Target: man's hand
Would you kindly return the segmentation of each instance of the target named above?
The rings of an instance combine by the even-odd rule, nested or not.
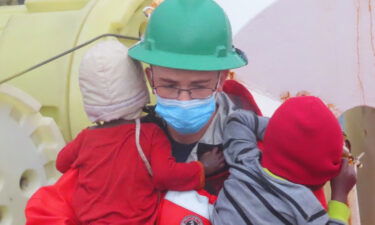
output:
[[[211,151],[207,152],[203,154],[202,155],[199,160],[200,160],[204,167],[206,177],[213,174],[218,171],[219,171],[224,168],[226,164],[224,159],[223,152],[221,151],[216,147]]]
[[[347,202],[347,197],[350,191],[356,183],[357,179],[357,175],[355,170],[355,166],[351,165],[348,163],[348,159],[344,158],[342,160],[342,164],[340,172],[336,177],[331,180],[331,187],[332,195],[331,199],[345,203]]]

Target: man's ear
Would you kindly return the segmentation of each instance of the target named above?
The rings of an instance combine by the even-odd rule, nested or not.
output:
[[[153,84],[152,76],[152,72],[150,67],[146,67],[145,69],[145,73],[148,81],[151,87],[155,86]]]
[[[223,87],[224,83],[226,80],[228,76],[229,72],[229,70],[223,70],[225,71],[221,71],[220,74],[218,86],[217,91],[221,92],[222,90],[223,92]]]

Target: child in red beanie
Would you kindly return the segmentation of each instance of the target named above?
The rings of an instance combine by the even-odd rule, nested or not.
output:
[[[356,174],[353,166],[348,165],[348,161],[342,158],[344,141],[339,123],[335,117],[320,99],[310,96],[290,98],[280,106],[269,121],[266,129],[267,119],[257,116],[249,111],[237,111],[230,116],[227,121],[227,126],[224,130],[225,157],[230,167],[230,176],[226,181],[216,203],[212,219],[215,225],[233,224],[237,225],[248,224],[346,224],[349,216],[349,210],[345,203],[349,192],[356,182]],[[331,181],[332,199],[329,203],[327,212],[320,194],[323,186],[327,181]],[[260,151],[256,144],[257,137],[262,138],[264,134],[264,150]]]

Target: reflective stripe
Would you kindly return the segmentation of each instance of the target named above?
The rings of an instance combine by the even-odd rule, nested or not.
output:
[[[209,198],[205,196],[198,194],[198,192],[194,191],[176,192],[178,191],[168,191],[165,197],[165,200],[167,200],[171,202],[197,214],[207,219],[209,219],[211,214],[212,214],[213,209],[213,205],[209,203]]]

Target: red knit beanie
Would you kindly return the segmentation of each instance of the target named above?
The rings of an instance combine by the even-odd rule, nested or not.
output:
[[[343,138],[340,126],[336,118],[320,99],[312,96],[304,96],[292,98],[283,103],[276,111],[270,120],[264,136],[264,148],[261,160],[262,166],[268,169],[273,173],[290,181],[296,183],[309,186],[313,186],[322,185],[337,175],[340,171],[343,146]]]

